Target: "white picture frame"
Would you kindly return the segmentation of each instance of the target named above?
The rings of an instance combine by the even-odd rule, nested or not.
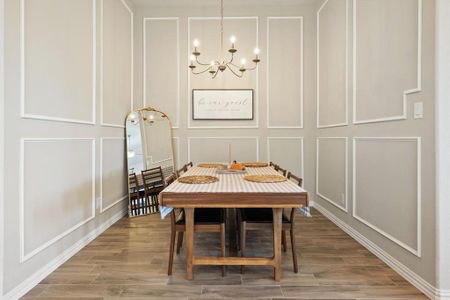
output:
[[[192,120],[254,120],[254,93],[253,89],[192,89]]]

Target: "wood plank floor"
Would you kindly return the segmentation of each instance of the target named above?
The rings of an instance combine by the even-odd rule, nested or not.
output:
[[[368,251],[314,209],[312,218],[297,217],[297,245],[300,266],[298,275],[292,272],[292,260],[290,251],[283,253],[283,269],[282,280],[278,283],[272,280],[273,269],[268,267],[247,267],[244,275],[239,274],[239,267],[229,267],[227,277],[221,277],[220,267],[212,266],[199,266],[194,268],[194,281],[185,281],[184,252],[174,258],[174,276],[167,277],[168,248],[170,227],[169,220],[160,220],[159,214],[131,219],[123,218],[45,279],[27,294],[23,299],[96,299],[186,299],[285,299],[427,299],[424,295]],[[255,255],[267,255],[271,253],[272,246],[271,233],[249,232],[247,251]],[[215,233],[195,234],[196,254],[219,254],[219,238]]]

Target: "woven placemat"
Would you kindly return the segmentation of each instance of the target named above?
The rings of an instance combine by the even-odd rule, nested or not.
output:
[[[283,176],[279,175],[264,174],[262,175],[248,175],[244,177],[245,180],[253,182],[262,183],[272,183],[283,182],[287,180],[287,178]]]
[[[198,175],[194,175],[190,176],[184,176],[179,178],[178,181],[178,182],[188,184],[204,184],[213,183],[219,181],[219,178],[214,176]]]
[[[197,165],[198,167],[205,168],[225,168],[227,167],[223,164],[217,163],[201,163]]]
[[[246,167],[252,168],[267,167],[268,165],[268,163],[264,162],[243,162],[245,163],[241,163]]]

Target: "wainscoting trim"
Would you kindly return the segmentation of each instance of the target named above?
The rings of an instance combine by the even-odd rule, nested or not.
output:
[[[421,137],[353,137],[353,169],[352,173],[353,181],[353,186],[352,197],[353,209],[352,213],[353,217],[364,224],[390,240],[418,257],[421,257],[421,188],[422,183],[421,176]],[[401,142],[409,141],[410,142],[416,142],[417,146],[417,229],[416,227],[417,235],[417,249],[414,249],[381,229],[360,217],[356,213],[356,206],[357,202],[356,193],[356,185],[357,183],[355,173],[356,175],[356,142],[359,140],[385,140]]]
[[[326,217],[368,250],[380,259],[405,279],[417,288],[427,296],[432,299],[443,299],[450,296],[450,291],[443,290],[439,290],[417,274],[370,240],[346,223],[337,217],[325,208],[320,205],[315,201],[312,206],[315,208]]]
[[[255,129],[259,128],[259,76],[259,67],[257,67],[255,71],[256,73],[256,85],[254,107],[255,125],[247,126],[191,126],[192,117],[191,112],[192,112],[191,85],[191,70],[187,68],[187,91],[188,107],[187,111],[188,129]],[[188,17],[188,24],[187,55],[187,59],[186,64],[190,64],[191,48],[191,20],[220,20],[220,17]],[[257,47],[259,44],[259,17],[255,16],[251,16],[245,17],[224,17],[225,20],[238,20],[247,19],[256,21],[256,41]]]
[[[304,71],[304,25],[303,16],[291,16],[285,17],[281,16],[277,17],[273,16],[269,16],[267,19],[267,25],[266,32],[267,36],[266,39],[267,43],[266,56],[267,63],[266,82],[266,100],[267,122],[267,128],[272,129],[303,129],[304,127]],[[270,126],[270,116],[269,77],[270,73],[269,66],[270,32],[269,30],[270,26],[270,20],[274,20],[276,19],[285,19],[300,20],[301,27],[300,31],[301,37],[301,53],[300,57],[301,63],[301,67],[299,71],[301,76],[300,85],[301,93],[300,98],[301,120],[300,125],[296,126]]]
[[[63,264],[107,229],[127,214],[127,209],[124,209],[115,214],[101,225],[89,233],[47,264],[29,277],[4,296],[4,300],[14,299],[18,299],[23,296],[50,274]]]
[[[147,98],[146,75],[147,73],[146,68],[147,64],[146,59],[146,52],[147,46],[146,48],[147,43],[146,38],[146,25],[147,21],[170,20],[175,20],[177,29],[177,89],[177,106],[176,110],[177,112],[176,125],[171,127],[178,130],[180,121],[180,103],[181,93],[180,70],[180,34],[179,21],[179,17],[144,17],[143,20],[143,80],[143,106],[147,108]],[[190,57],[190,55],[187,56]]]
[[[362,124],[380,122],[387,122],[397,120],[403,120],[407,119],[407,103],[408,95],[418,93],[422,91],[422,22],[422,15],[423,9],[422,0],[417,0],[418,6],[418,21],[417,36],[418,40],[417,51],[418,55],[417,60],[417,87],[409,90],[403,91],[403,111],[401,115],[389,117],[372,119],[362,120],[357,120],[356,111],[356,103],[357,81],[357,25],[356,21],[357,11],[357,0],[353,0],[353,15],[352,19],[353,27],[353,49],[352,53],[353,57],[353,124]]]
[[[71,123],[95,125],[96,121],[96,41],[96,0],[92,0],[92,16],[93,20],[92,37],[93,46],[92,53],[92,118],[90,121],[76,119],[56,117],[26,113],[25,112],[25,63],[26,65],[25,56],[25,0],[20,0],[20,117],[26,119],[30,119]]]
[[[301,162],[302,170],[300,175],[303,180],[303,186],[307,186],[305,185],[304,170],[304,138],[302,137],[267,137],[267,162],[270,162],[271,160],[270,149],[270,141],[273,140],[299,140],[301,144],[301,151],[302,153],[300,158]],[[293,174],[296,175],[298,174]]]
[[[114,202],[106,207],[103,207],[103,154],[104,146],[103,148],[104,140],[121,140],[125,141],[125,137],[101,137],[100,140],[100,160],[99,165],[100,171],[99,190],[100,212],[100,214],[104,214],[103,213],[117,204],[127,199],[128,199],[128,190],[125,195],[118,199]]]
[[[189,137],[187,138],[188,142],[188,162],[192,161],[191,160],[191,140],[211,139],[244,139],[251,140],[251,139],[255,140],[256,144],[256,155],[258,162],[259,160],[259,137],[255,136],[246,136],[238,137],[228,136],[226,137]]]
[[[20,251],[20,263],[23,263],[42,251],[55,243],[77,229],[95,218],[95,169],[96,165],[95,156],[95,138],[21,138],[20,142],[19,183],[19,229]],[[43,141],[41,142],[56,141],[68,141],[66,140],[85,141],[91,141],[91,149],[92,171],[91,169],[92,179],[91,216],[82,221],[51,239],[27,254],[25,254],[25,223],[24,194],[25,158],[25,146],[26,142],[36,142]]]
[[[316,195],[323,199],[327,201],[331,204],[345,212],[348,213],[348,137],[317,137],[316,140]],[[341,201],[333,201],[329,198],[320,193],[319,184],[319,154],[320,140],[322,139],[343,139],[345,142],[345,204],[346,205],[342,206],[336,203],[341,203]]]
[[[104,0],[100,0],[100,57],[100,108],[101,126],[108,127],[125,128],[125,124],[117,124],[105,123],[103,117],[104,109],[104,76],[103,78],[104,70],[104,8]],[[130,103],[130,111],[133,110],[134,72],[134,15],[132,10],[124,0],[120,0],[123,5],[127,10],[130,14],[131,29],[130,33],[131,41],[130,39],[131,47],[131,80]]]
[[[317,63],[316,68],[317,79],[316,77],[317,87],[317,128],[321,129],[323,128],[327,128],[344,126],[348,126],[348,102],[349,98],[348,87],[349,89],[348,80],[349,76],[348,75],[349,55],[348,55],[349,27],[348,0],[346,0],[346,6],[345,45],[345,115],[345,121],[340,123],[324,125],[320,125],[320,76],[320,50],[320,14],[321,10],[325,7],[329,0],[326,0],[319,9],[316,14],[317,16],[317,36],[316,47],[316,59]]]

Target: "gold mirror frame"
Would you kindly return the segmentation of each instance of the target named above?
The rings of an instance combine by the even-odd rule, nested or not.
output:
[[[161,114],[163,118],[167,118],[169,125],[169,132],[171,144],[172,154],[173,168],[173,172],[176,172],[177,159],[176,159],[175,155],[173,137],[173,128],[172,123],[170,119],[167,114],[163,112],[152,107],[145,107],[147,108],[142,108],[132,111],[128,113],[125,119],[125,143],[126,149],[125,153],[127,155],[129,146],[128,143],[126,128],[127,122],[129,118],[132,114],[144,112],[156,112]],[[132,216],[130,212],[130,203],[131,195],[129,169],[128,155],[126,156],[126,168],[127,176],[128,198],[128,217],[131,218],[143,216],[147,215],[142,215]]]

